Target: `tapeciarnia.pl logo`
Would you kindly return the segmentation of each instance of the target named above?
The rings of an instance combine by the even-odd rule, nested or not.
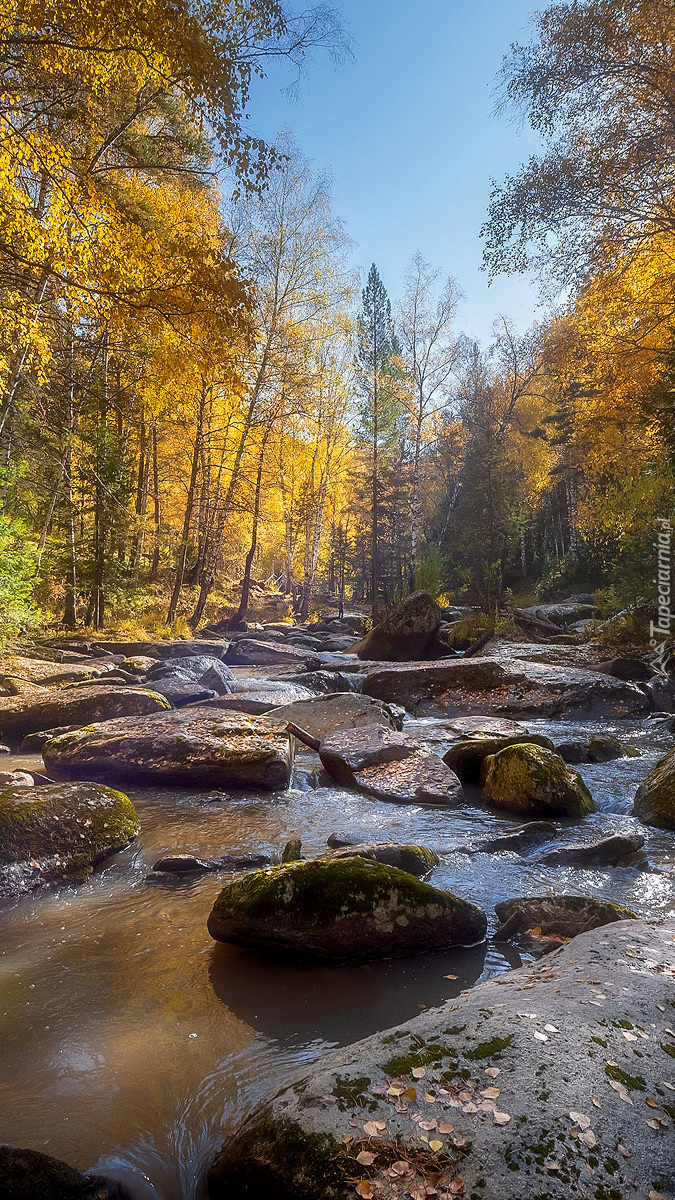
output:
[[[657,537],[654,545],[657,555],[657,576],[653,581],[657,588],[658,618],[656,622],[650,620],[650,644],[654,651],[653,664],[658,672],[666,674],[666,660],[670,653],[668,642],[675,615],[672,611],[672,526],[669,518],[659,518]]]

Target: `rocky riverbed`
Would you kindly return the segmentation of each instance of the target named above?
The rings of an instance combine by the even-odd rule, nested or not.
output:
[[[655,718],[644,684],[585,674],[597,651],[579,648],[573,668],[559,664],[571,647],[532,647],[558,661],[549,669],[492,645],[458,683],[457,659],[433,664],[434,683],[420,703],[422,662],[410,690],[363,681],[412,670],[361,660],[352,651],[359,632],[356,621],[341,628],[257,630],[231,653],[221,638],[158,648],[142,644],[50,647],[63,663],[25,656],[7,672],[17,690],[2,701],[11,751],[0,760],[4,772],[33,772],[39,782],[25,793],[49,793],[38,777],[72,746],[89,745],[90,781],[129,795],[141,830],[135,840],[133,818],[122,850],[111,844],[74,878],[5,875],[0,972],[3,1139],[121,1181],[134,1196],[175,1200],[195,1197],[217,1152],[247,1113],[326,1052],[388,1029],[439,1005],[455,1004],[464,989],[531,961],[532,945],[521,939],[496,941],[496,904],[520,897],[575,895],[613,902],[650,921],[666,919],[675,899],[672,831],[639,821],[632,800],[655,766],[675,745],[669,718]],[[488,940],[380,960],[359,954],[344,963],[280,962],[245,946],[212,942],[206,923],[221,888],[232,879],[232,856],[253,855],[279,860],[284,844],[298,838],[305,858],[325,856],[330,842],[418,844],[439,858],[424,881],[486,912]],[[512,835],[537,814],[516,815],[483,800],[480,777],[462,781],[460,802],[450,804],[381,794],[331,778],[314,749],[297,742],[294,763],[274,710],[284,705],[284,721],[300,715],[308,726],[307,697],[329,692],[352,698],[322,704],[310,734],[319,740],[340,728],[357,732],[365,710],[379,707],[375,727],[388,733],[396,785],[412,754],[441,764],[448,749],[475,733],[486,714],[498,713],[504,738],[514,721],[542,741],[586,746],[593,734],[618,738],[618,758],[573,762],[593,800],[593,811],[582,817],[548,814],[548,828]],[[239,777],[215,769],[190,781],[189,764],[204,765],[204,743],[196,744],[205,710],[173,707],[168,682],[176,689],[202,688],[216,720],[237,724]],[[18,753],[18,731],[43,735],[45,707],[56,714],[55,730],[79,724],[82,694],[97,688],[96,730],[57,732],[42,761],[37,745]],[[151,765],[166,761],[165,742],[147,736],[148,721],[165,730],[167,717],[188,741],[175,775]],[[571,851],[613,836],[625,839],[626,855],[581,861]],[[152,871],[159,858],[188,854],[211,866],[200,873]],[[246,769],[281,762],[279,775],[241,778],[242,736],[253,739]],[[117,708],[126,691],[155,695],[150,674],[166,687],[160,700],[134,702],[126,719]],[[109,719],[116,743],[98,779],[95,752]],[[124,724],[130,738],[123,783],[112,776],[110,762],[124,756]],[[254,728],[248,734],[230,717],[238,695]],[[592,1197],[600,1183],[583,1180],[578,1195]],[[142,751],[143,763],[135,779],[129,763]],[[38,715],[33,730],[24,728],[30,705]],[[102,707],[102,693],[118,696]],[[198,654],[215,662],[193,664]]]

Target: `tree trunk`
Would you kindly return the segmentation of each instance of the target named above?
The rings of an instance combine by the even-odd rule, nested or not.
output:
[[[233,627],[240,626],[246,619],[250,595],[252,567],[257,547],[258,527],[259,523],[261,488],[264,463],[264,455],[267,438],[267,433],[261,447],[255,487],[251,541],[249,549],[246,555],[240,603],[233,621]]]
[[[175,621],[181,592],[185,576],[189,546],[189,539],[194,507],[196,486],[200,458],[204,416],[205,398],[205,389],[201,388],[200,401],[197,426],[195,434],[190,477],[180,545],[178,550],[175,579],[167,615],[167,622],[172,625]]]

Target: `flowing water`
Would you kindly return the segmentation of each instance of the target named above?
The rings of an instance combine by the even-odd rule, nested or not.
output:
[[[258,1099],[327,1050],[418,1015],[422,1007],[439,1005],[486,976],[520,965],[516,952],[492,944],[365,966],[304,966],[272,963],[252,952],[212,943],[205,921],[220,886],[218,874],[168,883],[145,881],[151,866],[165,852],[187,852],[206,857],[262,849],[276,852],[291,835],[301,835],[305,854],[320,853],[330,832],[358,828],[377,840],[418,841],[442,855],[431,881],[483,905],[491,915],[495,901],[517,895],[571,891],[612,898],[649,917],[674,907],[673,835],[648,830],[649,872],[634,867],[593,870],[541,867],[512,853],[465,855],[455,848],[513,827],[513,822],[472,807],[457,811],[385,804],[330,786],[313,754],[298,758],[292,788],[279,794],[245,794],[214,802],[207,792],[131,789],[141,819],[141,835],[133,846],[108,860],[86,883],[35,894],[3,908],[0,921],[0,1140],[48,1152],[85,1170],[94,1167],[126,1182],[136,1197],[187,1200],[202,1194],[204,1169],[229,1129]],[[675,740],[655,722],[601,724],[529,721],[528,728],[565,741],[598,729],[615,732],[643,750],[641,757],[581,768],[599,809],[591,818],[563,830],[562,841],[587,841],[638,825],[629,814],[635,787]],[[410,728],[434,733],[434,722],[410,722]],[[12,765],[39,765],[39,761],[13,755]]]

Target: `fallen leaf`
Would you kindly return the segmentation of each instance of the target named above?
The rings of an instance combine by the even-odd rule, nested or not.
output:
[[[467,1114],[472,1114],[478,1112],[478,1107],[473,1101],[469,1101],[469,1102],[463,1105],[463,1112]]]
[[[588,1129],[580,1134],[579,1140],[581,1141],[590,1149],[594,1148],[597,1143],[596,1136],[592,1130]]]
[[[547,1035],[538,1031],[534,1031],[534,1038],[539,1041],[543,1042],[547,1042],[549,1040]]]
[[[550,1033],[556,1033],[560,1030],[554,1025],[550,1023],[546,1023],[544,1027],[545,1030]]]
[[[617,1093],[622,1101],[632,1106],[633,1102],[624,1084],[616,1080],[609,1080],[610,1087],[612,1087]]]
[[[372,1186],[370,1180],[363,1180],[357,1184],[355,1189],[358,1195],[362,1197],[366,1200],[370,1200],[373,1196]]]
[[[547,1160],[543,1163],[545,1168],[550,1171],[559,1171],[559,1164],[556,1162],[551,1160]]]
[[[454,1132],[454,1126],[446,1122],[440,1122],[438,1126],[438,1132],[446,1135]]]
[[[426,1131],[434,1131],[437,1127],[438,1123],[435,1119],[433,1120],[423,1120],[418,1122],[420,1128]]]
[[[635,1042],[638,1040],[637,1036],[629,1031],[624,1030],[622,1033],[625,1039],[630,1042]]]
[[[405,1089],[391,1086],[386,1090],[386,1094],[396,1097],[400,1096],[404,1093]]]
[[[371,1166],[374,1162],[376,1158],[376,1154],[366,1150],[362,1150],[357,1156],[356,1161],[360,1164],[366,1166]]]
[[[436,1152],[443,1148],[444,1143],[438,1139],[434,1139],[429,1142],[430,1149]]]
[[[448,974],[444,976],[447,979],[454,980],[458,978],[458,976],[454,974]]]
[[[586,1114],[582,1114],[572,1111],[571,1111],[569,1115],[573,1122],[583,1130],[587,1130],[590,1126],[592,1120]]]
[[[495,1067],[487,1067],[484,1072],[489,1078],[496,1078],[501,1072],[501,1068]]]
[[[488,1099],[494,1099],[498,1098],[501,1093],[501,1089],[496,1087],[489,1087],[485,1089],[479,1093],[484,1097]]]
[[[598,1097],[593,1097],[592,1100],[593,1105],[598,1108],[601,1108],[601,1103]]]
[[[618,1144],[617,1148],[617,1152],[623,1156],[627,1158],[631,1156],[631,1151],[622,1144]]]
[[[425,1101],[428,1103],[435,1103],[437,1098],[433,1095],[427,1092],[424,1097]]]
[[[465,1193],[466,1187],[464,1180],[456,1178],[450,1182],[447,1189],[450,1195],[462,1195]]]
[[[420,1066],[412,1069],[411,1073],[414,1078],[419,1079],[423,1078],[426,1075],[427,1071],[426,1067]]]
[[[379,1137],[382,1131],[386,1129],[386,1122],[381,1122],[369,1121],[364,1124],[363,1128],[366,1134],[370,1137]]]
[[[659,1108],[661,1107],[658,1102],[657,1102],[651,1097],[646,1097],[646,1103],[649,1107],[654,1108]]]
[[[417,1090],[413,1087],[409,1087],[402,1093],[403,1099],[414,1101],[417,1097]]]
[[[664,1119],[660,1118],[655,1118],[652,1120],[648,1120],[646,1123],[649,1127],[657,1130],[662,1128],[666,1128],[668,1123]]]
[[[510,1122],[511,1118],[510,1114],[504,1112],[496,1111],[493,1116],[493,1124],[500,1126],[506,1125]]]
[[[648,1200],[667,1200],[667,1197],[660,1193],[654,1190],[650,1190],[648,1196]]]

